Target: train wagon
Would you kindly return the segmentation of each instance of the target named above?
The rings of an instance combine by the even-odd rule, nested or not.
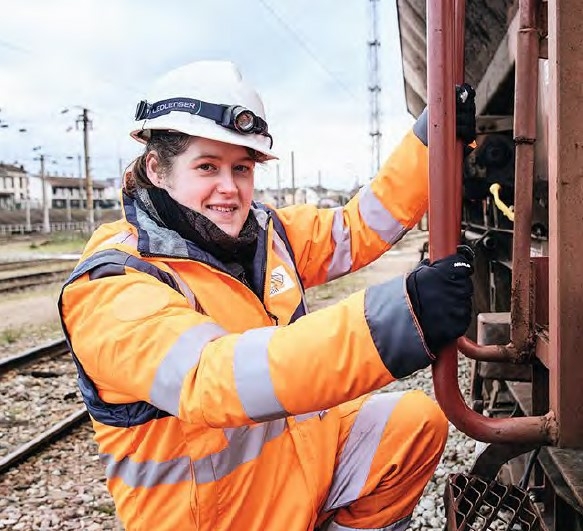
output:
[[[461,397],[456,391],[456,353],[434,371],[436,394],[453,423],[477,441],[476,459],[469,474],[451,475],[446,490],[448,530],[483,529],[574,531],[583,530],[583,357],[580,350],[583,337],[583,247],[580,240],[583,212],[583,2],[572,0],[484,0],[427,2],[423,0],[397,0],[406,103],[410,113],[417,117],[428,103],[430,111],[430,150],[451,149],[459,162],[459,170],[448,161],[434,160],[437,171],[430,188],[435,196],[449,193],[453,214],[430,198],[429,239],[423,250],[436,254],[459,241],[471,245],[476,253],[474,322],[466,337],[458,342],[458,351],[474,360],[471,396]],[[447,136],[448,105],[443,100],[447,84],[468,82],[477,90],[477,147],[464,156]]]

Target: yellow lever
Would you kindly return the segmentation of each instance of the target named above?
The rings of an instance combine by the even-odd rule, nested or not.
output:
[[[508,206],[501,200],[499,196],[499,192],[501,187],[499,183],[495,183],[490,186],[489,191],[493,195],[495,204],[498,208],[510,221],[514,221],[514,215],[513,206]]]

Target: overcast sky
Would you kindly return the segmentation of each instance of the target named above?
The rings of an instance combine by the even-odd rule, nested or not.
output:
[[[153,80],[168,70],[199,59],[227,59],[235,62],[263,97],[284,186],[290,183],[290,151],[294,153],[297,184],[316,184],[319,171],[324,187],[350,188],[358,177],[361,185],[368,180],[371,166],[369,129],[368,42],[370,33],[369,0],[105,0],[0,0],[0,122],[10,126],[0,129],[0,161],[23,163],[28,171],[37,173],[39,162],[34,160],[33,146],[41,146],[51,172],[78,173],[77,156],[83,153],[82,132],[74,127],[82,106],[88,108],[94,126],[89,139],[93,176],[97,179],[119,176],[119,169],[140,153],[141,146],[129,138],[136,103],[146,95]],[[413,121],[405,107],[395,0],[379,0],[379,14],[382,132],[381,157],[387,156]],[[275,161],[257,171],[257,187],[275,186]]]

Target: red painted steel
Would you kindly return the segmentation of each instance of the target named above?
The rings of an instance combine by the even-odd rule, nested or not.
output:
[[[583,212],[583,121],[583,99],[581,95],[583,76],[581,53],[583,46],[583,3],[579,0],[556,0],[548,2],[549,22],[549,132],[549,344],[548,354],[550,407],[556,411],[560,429],[559,443],[561,447],[583,448],[583,379],[581,346],[583,325],[583,270],[581,228]]]
[[[515,349],[526,358],[532,356],[533,338],[533,302],[532,297],[530,256],[533,198],[534,164],[535,157],[534,144],[536,140],[536,116],[538,85],[539,34],[537,28],[537,0],[520,0],[519,5],[519,26],[517,38],[515,85],[514,137],[515,145],[515,178],[513,251],[512,256],[511,323],[511,340]]]
[[[430,198],[429,221],[430,235],[429,242],[430,258],[435,260],[454,252],[459,240],[460,228],[457,216],[462,204],[456,202],[460,196],[453,191],[461,187],[461,161],[456,155],[455,126],[455,82],[454,47],[455,7],[454,0],[443,0],[439,2],[427,2],[427,51],[428,63],[429,145]],[[543,417],[525,417],[513,419],[499,419],[487,418],[468,408],[459,390],[457,370],[457,347],[453,343],[441,352],[433,367],[433,373],[436,398],[447,417],[458,429],[473,438],[485,442],[553,442],[556,436],[556,427],[552,412]],[[457,8],[458,36],[463,30],[464,20],[459,17],[464,10]]]

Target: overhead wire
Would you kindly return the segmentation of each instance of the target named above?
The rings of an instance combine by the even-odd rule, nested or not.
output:
[[[298,44],[335,82],[350,96],[356,100],[358,99],[354,92],[327,67],[310,48],[302,37],[287,23],[283,17],[274,10],[272,6],[268,4],[265,0],[258,0],[259,3],[282,25]]]
[[[8,49],[17,52],[33,56],[41,55],[37,52],[23,47],[4,40],[0,40],[0,47]],[[118,81],[113,81],[100,73],[99,76],[101,80],[115,88],[123,89],[134,94],[141,94],[142,90],[134,87],[130,87],[123,84]],[[118,112],[114,112],[102,108],[102,106],[91,106],[95,108],[89,110],[94,114],[105,116],[114,120],[119,120],[122,115]],[[45,122],[31,121],[30,119],[26,120],[19,119],[18,122],[22,132],[30,132]],[[28,154],[22,155],[22,152],[19,157],[20,161],[28,164],[32,159],[32,155]],[[62,111],[57,111],[55,108],[51,114],[62,114]],[[84,106],[76,105],[71,105],[67,107],[77,108],[81,108]],[[99,157],[102,158],[109,158],[117,160],[117,157]],[[72,125],[67,130],[72,129]],[[58,158],[63,158],[60,154]]]

